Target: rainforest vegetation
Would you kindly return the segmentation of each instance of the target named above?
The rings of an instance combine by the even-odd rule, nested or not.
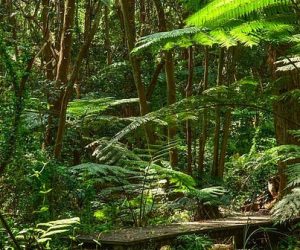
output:
[[[85,249],[78,235],[94,236],[95,249],[102,247],[97,235],[119,229],[208,220],[238,215],[270,216],[275,224],[283,224],[299,217],[300,205],[300,0],[30,0],[0,0],[0,249]],[[264,242],[256,240],[256,236],[251,233],[251,243],[243,242],[247,249],[300,249],[299,223],[282,233],[270,246],[267,235]],[[174,240],[167,249],[214,249],[215,244],[224,243],[224,238],[213,239],[206,235],[187,234]],[[227,240],[228,250],[235,245]]]

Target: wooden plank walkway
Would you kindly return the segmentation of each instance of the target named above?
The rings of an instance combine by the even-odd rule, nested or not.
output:
[[[242,228],[250,223],[253,226],[266,226],[272,224],[269,216],[258,216],[244,217],[240,216],[238,217],[234,217],[215,220],[209,220],[197,222],[180,223],[165,225],[151,226],[143,228],[133,228],[113,231],[107,234],[100,235],[100,241],[105,244],[115,244],[124,245],[137,243],[149,240],[149,238],[157,241],[171,238],[175,235],[176,237],[180,235],[187,234],[194,234],[192,233],[201,234],[205,234],[214,231],[225,230],[223,229],[229,230],[238,228]]]
[[[145,245],[148,244],[164,245],[162,243],[170,242],[178,237],[178,236],[188,234],[208,235],[213,238],[232,236],[238,237],[238,240],[242,240],[244,231],[248,227],[250,232],[260,227],[273,227],[273,222],[269,216],[236,216],[234,217],[230,217],[214,220],[208,220],[196,222],[179,223],[166,225],[159,225],[140,228],[134,228],[115,230],[108,233],[104,233],[94,237],[79,237],[80,240],[88,245],[91,244],[95,244],[93,239],[95,239],[101,243],[103,247],[102,249],[147,249],[145,248],[141,248],[141,244]],[[88,249],[96,249],[94,248],[85,248]],[[156,250],[160,248],[152,248]]]

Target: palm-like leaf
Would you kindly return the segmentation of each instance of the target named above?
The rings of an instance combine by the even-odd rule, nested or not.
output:
[[[287,5],[292,2],[288,0],[227,0],[214,0],[203,8],[187,19],[187,24],[190,26],[207,26],[214,25],[212,26],[218,25],[221,23],[226,22],[231,19],[237,19],[255,12],[259,11],[268,7],[277,6],[279,8],[284,5]]]

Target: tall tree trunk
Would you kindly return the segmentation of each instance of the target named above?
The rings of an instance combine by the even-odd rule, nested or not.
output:
[[[199,174],[201,177],[204,171],[205,149],[205,147],[207,139],[207,133],[208,125],[207,114],[207,110],[205,109],[203,110],[202,119],[202,130],[199,139],[199,147],[198,164],[198,168]],[[204,72],[203,87],[203,91],[207,90],[208,86],[208,82],[209,64],[209,50],[207,46],[205,47],[204,60]]]
[[[187,170],[188,174],[192,175],[192,164],[193,160],[192,153],[192,130],[191,121],[189,120],[187,120],[186,125],[186,131],[187,151]],[[188,50],[188,79],[186,89],[186,98],[188,98],[192,96],[193,79],[194,75],[194,70],[193,59],[194,61],[193,54],[193,47],[190,47]]]
[[[54,76],[53,65],[52,60],[54,60],[52,53],[50,37],[50,31],[49,8],[50,0],[43,0],[42,3],[42,12],[41,16],[42,22],[43,34],[44,42],[46,43],[43,55],[43,58],[45,62],[46,70],[46,79],[50,82],[54,81]],[[53,120],[53,113],[49,112],[47,120],[47,124],[43,146],[44,149],[48,147],[48,146],[52,144]],[[47,95],[48,103],[51,103],[50,99],[51,97],[49,92]]]
[[[230,133],[231,121],[231,119],[232,115],[230,110],[227,110],[225,114],[223,127],[223,131],[221,145],[219,158],[219,162],[217,172],[217,177],[222,179],[224,174],[225,166],[225,162],[226,154],[228,146],[228,141]]]
[[[161,72],[163,68],[165,63],[163,62],[165,61],[162,61],[158,64],[157,64],[156,68],[152,76],[151,81],[147,90],[146,97],[147,101],[149,101],[150,100],[152,96],[156,86],[158,82],[158,79],[159,75]]]
[[[141,37],[145,35],[146,21],[146,11],[145,0],[141,0],[139,1],[140,5],[139,8],[140,6],[140,35]]]
[[[176,86],[175,79],[174,64],[172,52],[165,52],[165,69],[167,85],[167,101],[168,105],[174,104],[176,101]],[[167,27],[165,15],[164,10],[162,4],[160,0],[153,0],[157,12],[159,27],[159,31],[162,32],[167,31]],[[174,139],[176,135],[176,122],[174,121],[175,122],[170,122],[170,124],[168,128],[168,140],[170,141]],[[171,166],[173,166],[177,165],[178,161],[178,153],[176,149],[172,149],[169,154],[170,156],[170,162]]]
[[[130,52],[133,50],[136,40],[135,17],[134,19],[135,11],[135,0],[120,0],[121,9],[123,14],[124,26],[127,39],[127,45],[129,54],[129,58],[131,63],[133,74],[135,84],[139,100],[140,112],[142,116],[148,113],[149,109],[146,98],[145,88],[142,80],[141,73],[141,67],[139,59],[133,56]],[[150,143],[154,143],[154,134],[150,126],[146,125],[145,127],[147,138]]]
[[[219,156],[219,148],[220,132],[221,116],[219,107],[217,107],[216,110],[216,119],[215,123],[216,123],[214,131],[214,144],[213,157],[212,176],[217,176],[218,174]],[[224,48],[220,48],[219,57],[218,67],[217,82],[217,86],[221,86],[223,82],[223,78],[224,58]]]
[[[65,90],[63,94],[61,103],[60,112],[59,122],[57,132],[55,144],[54,153],[55,158],[60,158],[61,154],[63,138],[65,130],[66,120],[67,106],[72,93],[73,89],[78,77],[83,60],[86,56],[89,50],[92,41],[97,31],[99,24],[101,15],[100,8],[100,3],[98,3],[95,11],[96,15],[91,29],[89,33],[86,37],[86,39],[81,47],[73,68],[69,81],[67,76],[67,81],[65,86]]]
[[[68,82],[68,78],[69,70],[71,59],[72,37],[74,25],[75,5],[75,0],[66,0],[65,8],[64,13],[64,19],[61,36],[59,58],[57,68],[56,76],[55,81],[56,79],[56,86],[58,89],[62,88],[67,88]],[[56,159],[60,158],[61,154],[62,147],[63,133],[63,118],[61,112],[63,93],[62,93],[59,98],[56,102],[55,107],[55,111],[59,111],[60,115],[58,127],[55,144],[54,151],[54,155]]]
[[[224,172],[225,168],[225,162],[226,154],[228,146],[228,141],[230,133],[230,129],[232,120],[231,119],[232,117],[231,110],[228,109],[225,114],[223,128],[223,134],[222,138],[221,145],[218,168],[218,172],[217,176],[222,179],[223,179]],[[238,54],[238,47],[231,47],[229,51],[230,58],[227,74],[227,79],[228,85],[229,85],[235,81],[236,71],[236,62]]]
[[[56,37],[55,46],[58,51],[60,50],[60,45],[62,37],[64,21],[65,13],[65,1],[57,1],[56,4],[56,9],[57,13],[56,24],[58,28],[57,27],[56,33]]]
[[[107,60],[106,58],[107,65],[113,64],[112,63],[112,53],[111,48],[110,31],[109,14],[109,8],[106,4],[104,7],[104,17],[105,35],[105,42],[106,56]]]

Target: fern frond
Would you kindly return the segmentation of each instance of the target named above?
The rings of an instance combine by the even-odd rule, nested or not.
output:
[[[77,116],[93,114],[103,112],[108,109],[112,107],[124,104],[134,103],[138,103],[138,98],[133,98],[117,100],[111,97],[105,97],[107,98],[91,99],[80,99],[69,103],[67,112],[71,115]]]
[[[227,191],[223,188],[225,187],[217,186],[216,187],[212,187],[201,189],[192,189],[188,192],[190,196],[194,197],[199,201],[204,203],[208,201],[219,200],[220,198],[220,197],[224,196]]]
[[[160,32],[156,33],[140,38],[136,45],[136,46],[132,51],[131,53],[135,54],[141,51],[154,45],[160,45],[164,46],[169,43],[172,42],[177,43],[179,39],[188,38],[191,40],[191,36],[195,34],[200,33],[206,29],[202,29],[204,28],[186,27],[188,28],[178,29],[166,32]]]
[[[176,119],[179,121],[183,121],[196,118],[194,114],[199,114],[202,110],[208,107],[220,106],[221,105],[231,107],[241,105],[249,104],[253,103],[254,106],[257,106],[257,98],[254,100],[255,85],[256,83],[250,79],[243,79],[230,87],[222,86],[211,88],[203,93],[203,95],[184,99],[174,104],[148,114],[142,117],[136,117],[132,123],[119,132],[105,145],[100,145],[92,154],[98,158],[107,153],[112,145],[116,143],[129,133],[146,124],[149,122],[162,121],[160,124],[166,125],[169,121],[174,121],[174,114],[176,114]]]
[[[186,23],[190,26],[195,26],[199,27],[213,25],[218,25],[223,22],[232,19],[237,19],[251,14],[251,13],[259,11],[268,7],[277,6],[280,10],[280,6],[287,5],[292,2],[288,0],[258,0],[260,1],[254,0],[215,0],[210,3],[187,19]]]
[[[235,46],[239,43],[241,43],[245,46],[251,47],[258,44],[262,41],[271,41],[282,42],[283,38],[287,40],[286,34],[294,30],[294,26],[283,21],[263,20],[256,20],[254,21],[246,22],[236,21],[230,23],[224,27],[211,30],[191,27],[165,32],[157,33],[141,38],[132,52],[137,54],[150,47],[157,46],[164,50],[168,50],[177,46],[180,47],[187,47],[193,44],[197,44],[209,46],[213,46],[215,44],[225,47]]]
[[[295,217],[299,216],[300,206],[300,188],[294,188],[291,193],[287,195],[275,205],[272,211],[273,218],[278,221],[283,222],[287,221],[292,218]]]
[[[261,40],[269,40],[269,36],[270,37],[275,33],[277,34],[281,32],[285,33],[286,32],[290,32],[294,30],[294,26],[290,24],[282,23],[284,22],[279,22],[263,20],[254,20],[256,21],[246,22],[231,28],[230,31],[229,31],[233,38],[246,46],[253,47],[251,46],[258,45]],[[281,36],[277,36],[278,41]]]
[[[151,167],[153,169],[163,178],[169,179],[170,183],[175,185],[178,189],[179,187],[181,191],[183,187],[190,189],[196,185],[195,181],[191,176],[184,173],[180,171],[177,171],[173,169],[170,167],[162,167],[158,165],[154,164],[152,164]]]
[[[300,163],[296,163],[288,166],[286,172],[286,174],[288,178],[288,183],[287,188],[293,188],[298,186],[299,188],[300,184]],[[300,155],[299,156],[300,158]]]
[[[80,176],[84,176],[84,175],[92,177],[103,176],[108,176],[112,177],[115,176],[122,179],[126,176],[133,176],[137,174],[137,172],[129,169],[117,166],[113,166],[100,164],[92,163],[84,163],[79,165],[71,167],[70,170],[71,171],[76,174],[79,174]]]
[[[286,56],[288,57],[277,61],[276,62],[277,67],[276,71],[286,72],[287,71],[292,71],[299,70],[300,68],[300,56],[298,55],[294,55],[290,56]]]

